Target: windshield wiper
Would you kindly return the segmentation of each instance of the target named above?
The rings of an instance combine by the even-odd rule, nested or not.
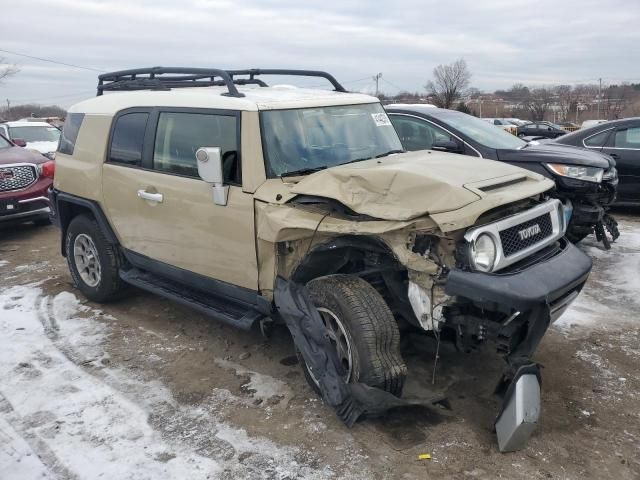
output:
[[[394,154],[403,153],[405,153],[405,150],[399,149],[395,149],[375,156],[374,158],[380,158]]]
[[[329,168],[326,166],[321,166],[319,167],[307,168],[286,172],[281,174],[280,177],[285,177],[298,176],[305,175]]]

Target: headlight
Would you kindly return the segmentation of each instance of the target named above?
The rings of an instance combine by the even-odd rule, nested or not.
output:
[[[484,272],[488,272],[492,270],[497,256],[497,248],[493,239],[489,234],[483,233],[477,237],[471,246],[471,259],[474,269]]]
[[[547,168],[558,175],[585,181],[596,183],[601,183],[604,172],[604,169],[595,167],[577,166],[561,164],[549,164],[545,164]]]

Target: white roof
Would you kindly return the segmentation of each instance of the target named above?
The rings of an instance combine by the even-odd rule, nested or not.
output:
[[[1,123],[10,127],[38,126],[50,127],[55,128],[52,125],[46,122],[41,122],[27,121],[24,120],[20,121],[12,121]]]
[[[248,86],[236,87],[245,97],[233,97],[221,95],[228,92],[226,87],[206,87],[180,88],[169,90],[145,90],[107,93],[76,104],[69,109],[69,113],[83,113],[101,115],[113,115],[124,108],[161,106],[168,107],[209,108],[249,111],[341,105],[375,103],[380,102],[377,98],[363,94],[299,88],[288,86],[276,86],[270,87]]]

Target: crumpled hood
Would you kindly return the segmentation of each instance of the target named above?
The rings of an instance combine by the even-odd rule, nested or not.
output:
[[[582,149],[577,147],[550,142],[537,144],[531,144],[525,148],[512,150],[510,149],[501,149],[497,150],[498,157],[501,161],[510,162],[563,163],[564,164],[597,167],[606,169],[616,164],[611,158],[598,152]]]
[[[513,190],[522,189],[522,198],[550,189],[550,184],[541,175],[500,162],[474,158],[462,155],[425,151],[418,151],[334,167],[306,176],[290,189],[291,194],[308,195],[335,199],[358,213],[385,220],[408,220],[424,215],[453,211],[462,208],[504,188]]]

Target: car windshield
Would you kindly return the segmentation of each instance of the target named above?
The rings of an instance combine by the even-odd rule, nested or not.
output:
[[[34,126],[21,126],[9,127],[10,135],[12,139],[23,139],[27,142],[58,142],[60,135],[60,131],[56,128],[52,126],[40,126],[36,125]]]
[[[13,145],[2,136],[0,134],[0,149],[8,148],[12,146]]]
[[[474,141],[486,147],[496,149],[518,149],[524,147],[527,143],[503,129],[471,115],[457,113],[455,114],[449,114],[437,117],[453,128],[458,130],[463,134],[469,137]]]
[[[364,160],[402,151],[402,146],[396,132],[381,105],[377,103],[368,104],[282,110],[263,111],[261,115],[263,138],[268,172],[271,177],[306,173],[343,164]]]

